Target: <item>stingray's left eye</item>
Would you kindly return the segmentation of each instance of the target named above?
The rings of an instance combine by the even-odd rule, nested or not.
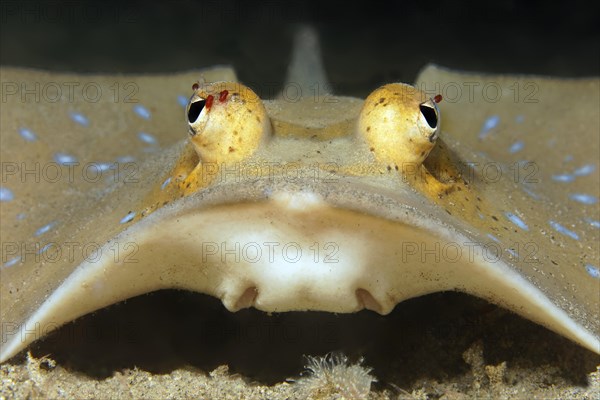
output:
[[[231,82],[216,82],[201,88],[197,86],[186,110],[186,118],[191,140],[202,162],[229,162],[242,160],[248,157],[256,151],[263,141],[270,133],[271,124],[265,108],[259,97],[249,88],[239,83]]]
[[[190,123],[194,123],[198,118],[201,112],[204,108],[206,103],[206,99],[198,99],[200,100],[194,102],[190,104],[187,114],[189,124]]]
[[[188,105],[186,112],[186,116],[190,135],[194,136],[203,131],[208,118],[208,113],[212,106],[214,101],[214,96],[203,93],[193,96]]]

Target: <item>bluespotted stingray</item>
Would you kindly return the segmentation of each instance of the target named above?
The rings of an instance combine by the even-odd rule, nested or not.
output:
[[[469,293],[511,310],[600,354],[599,190],[598,161],[600,135],[599,79],[558,79],[528,76],[497,76],[455,72],[432,65],[423,69],[414,85],[394,83],[377,88],[364,99],[313,92],[313,83],[326,83],[314,36],[300,34],[286,86],[279,97],[263,101],[227,67],[163,76],[75,75],[2,67],[2,105],[0,119],[2,170],[1,197],[1,363],[6,361],[54,329],[85,314],[136,295],[171,287],[215,295],[230,312],[251,306],[267,312],[309,310],[350,313],[366,308],[385,315],[403,300],[434,292],[454,290]]]

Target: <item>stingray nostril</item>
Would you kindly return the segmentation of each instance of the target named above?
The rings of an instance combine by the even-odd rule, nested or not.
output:
[[[206,100],[202,99],[199,100],[190,104],[187,115],[189,123],[193,123],[195,122],[202,111],[206,103]]]
[[[235,304],[234,307],[235,310],[241,310],[239,309],[249,308],[253,306],[256,298],[258,295],[258,290],[255,286],[251,286],[246,289],[238,299]]]
[[[365,289],[359,288],[355,292],[357,299],[362,306],[366,309],[374,311],[380,314],[382,314],[383,307],[381,305],[373,296],[369,291]]]
[[[428,125],[433,129],[437,128],[438,121],[437,114],[434,108],[431,107],[424,104],[419,105],[420,109],[420,110]]]

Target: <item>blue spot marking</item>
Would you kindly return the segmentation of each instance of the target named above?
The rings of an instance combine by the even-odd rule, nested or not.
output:
[[[524,192],[525,192],[531,197],[536,200],[539,200],[540,198],[540,196],[529,188],[530,187],[524,186],[522,188]]]
[[[516,215],[509,212],[508,211],[505,215],[512,223],[516,225],[520,228],[526,231],[530,230],[529,229],[526,223],[520,218]]]
[[[486,137],[490,132],[493,129],[497,126],[500,120],[500,118],[498,115],[494,115],[487,118],[482,127],[479,134],[479,138],[482,139]]]
[[[558,182],[570,182],[574,181],[575,177],[574,175],[568,174],[561,174],[557,175],[553,175],[552,178],[552,179]]]
[[[157,142],[156,138],[152,135],[148,133],[144,132],[140,132],[139,134],[138,132],[138,138],[143,142],[150,144],[156,144]]]
[[[93,163],[93,166],[97,171],[102,172],[106,171],[115,167],[114,164],[105,162],[99,162],[97,163]]]
[[[0,185],[0,202],[8,202],[13,200],[14,199],[14,195],[12,191],[9,189],[5,187],[1,187]]]
[[[552,227],[554,229],[558,232],[562,234],[566,235],[572,238],[572,239],[579,240],[579,236],[574,232],[568,229],[556,222],[551,220],[549,223]]]
[[[572,155],[569,155],[565,156],[564,160],[565,162],[569,162],[573,160],[573,156]]]
[[[2,268],[7,268],[12,266],[16,264],[21,261],[21,259],[20,257],[16,257],[9,260],[4,264],[3,264]]]
[[[50,242],[43,246],[37,253],[37,254],[41,254],[47,251],[53,244],[54,243]]]
[[[524,144],[523,141],[517,141],[510,146],[509,151],[512,155],[513,154],[520,151],[524,148]]]
[[[188,99],[186,97],[182,95],[178,95],[177,98],[178,103],[183,107],[186,107],[188,102]]]
[[[589,223],[592,227],[599,228],[600,230],[600,221],[591,219],[592,218],[585,218],[585,221]]]
[[[135,106],[134,107],[134,112],[141,117],[145,119],[149,119],[151,118],[151,114],[149,110],[143,106],[141,105],[137,105]]]
[[[600,279],[600,269],[597,267],[590,264],[586,264],[585,268],[589,275],[594,278]]]
[[[17,215],[17,220],[22,220],[26,218],[26,214],[24,213],[20,213],[18,214]]]
[[[77,163],[77,159],[73,156],[65,153],[56,153],[54,156],[54,160],[58,163],[62,165],[67,165]]]
[[[31,142],[32,141],[36,141],[37,139],[37,135],[33,132],[30,130],[26,128],[20,128],[19,131],[20,136],[24,139]]]
[[[126,216],[121,219],[120,222],[122,224],[127,223],[133,220],[136,214],[135,212],[129,212]]]
[[[161,186],[161,190],[165,190],[164,189],[171,181],[171,177],[168,178],[163,182]]]
[[[150,144],[156,144],[156,138],[150,134],[145,132],[142,132],[138,133],[138,140],[139,138],[142,142]]]
[[[598,199],[594,196],[586,194],[579,193],[575,193],[568,196],[573,200],[582,203],[582,204],[591,205],[598,203]]]
[[[587,164],[575,170],[573,174],[577,176],[583,176],[588,175],[594,172],[596,168],[595,165],[591,164]]]
[[[37,237],[43,235],[43,234],[48,232],[56,223],[55,222],[51,222],[43,226],[36,231],[34,235]]]
[[[132,156],[122,156],[117,158],[117,162],[122,163],[130,163],[135,161],[135,158]]]
[[[515,118],[515,122],[517,123],[521,123],[524,121],[525,117],[522,115],[517,115]]]
[[[490,233],[488,233],[487,236],[489,238],[495,242],[500,243],[500,241],[497,237]]]
[[[89,125],[89,121],[87,117],[80,113],[72,112],[70,114],[71,119],[75,122],[83,126],[87,126]]]

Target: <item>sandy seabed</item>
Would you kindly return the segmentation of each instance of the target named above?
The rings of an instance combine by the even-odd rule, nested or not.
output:
[[[274,399],[568,399],[600,399],[600,356],[512,313],[470,296],[454,293],[441,293],[403,302],[387,317],[364,311],[354,315],[336,315],[325,313],[287,313],[270,315],[251,309],[228,313],[218,301],[207,296],[176,291],[162,291],[135,298],[84,317],[58,330],[45,340],[0,367],[0,399]],[[73,344],[72,331],[101,330],[122,325],[124,320],[131,323],[127,341],[110,339]],[[344,352],[349,357],[319,358],[307,359],[303,354],[324,355],[327,350]],[[248,334],[253,328],[269,326],[271,336]],[[327,330],[329,339],[313,340],[310,331]],[[291,339],[278,333],[308,325]],[[204,331],[199,327],[211,325],[212,331]]]

